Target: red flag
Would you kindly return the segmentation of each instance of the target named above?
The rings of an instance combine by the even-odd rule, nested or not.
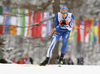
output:
[[[77,42],[80,42],[81,40],[80,35],[80,19],[77,20],[77,25],[79,28],[77,28]]]
[[[89,42],[89,32],[92,25],[92,20],[85,19],[84,22],[84,28],[87,32],[84,31],[84,38],[82,39],[86,42]]]
[[[37,26],[36,27],[35,37],[41,37],[41,24],[40,24]],[[38,24],[41,20],[41,12],[37,12],[36,24],[37,22]]]
[[[31,37],[36,37],[34,36],[35,34],[35,26],[32,26],[31,31]],[[33,12],[32,19],[32,25],[35,24],[35,16],[36,16],[35,12]]]
[[[3,25],[0,25],[0,35],[4,34],[3,33]]]

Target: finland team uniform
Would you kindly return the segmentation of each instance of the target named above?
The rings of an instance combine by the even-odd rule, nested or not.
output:
[[[66,17],[64,18],[62,18],[61,12],[58,12],[55,16],[55,27],[56,29],[52,38],[51,41],[50,45],[47,52],[47,57],[50,57],[52,53],[52,49],[53,50],[55,45],[61,36],[62,36],[62,40],[63,39],[62,41],[63,45],[62,43],[61,53],[64,54],[65,54],[65,53],[67,46],[67,42],[69,38],[71,29],[72,29],[74,20],[74,15],[73,14],[68,12]],[[63,20],[66,20],[68,23],[68,25],[61,26],[59,23]]]
[[[68,12],[68,8],[66,7],[62,7],[60,11],[61,12],[58,12],[55,16],[55,29],[56,29],[52,38],[51,41],[50,45],[48,49],[46,58],[41,64],[40,62],[40,66],[43,66],[47,64],[48,63],[52,53],[52,51],[54,48],[57,42],[62,35],[62,44],[63,42],[61,50],[61,54],[59,58],[59,66],[60,68],[62,63],[63,65],[63,58],[66,50],[67,44],[67,42],[69,38],[70,32],[73,26],[74,18],[73,14]]]

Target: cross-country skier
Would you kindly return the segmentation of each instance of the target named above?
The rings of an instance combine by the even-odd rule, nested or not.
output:
[[[60,65],[63,64],[63,59],[67,46],[67,42],[69,38],[71,29],[72,29],[74,21],[74,15],[73,14],[68,12],[68,8],[66,7],[62,7],[60,11],[61,12],[58,12],[55,16],[55,29],[56,29],[53,36],[51,40],[51,43],[48,49],[46,58],[41,64],[40,62],[40,66],[43,66],[47,64],[51,56],[52,52],[52,51],[54,48],[54,47],[61,36],[62,36],[62,42],[63,44],[61,50],[61,55],[59,59],[59,63]]]

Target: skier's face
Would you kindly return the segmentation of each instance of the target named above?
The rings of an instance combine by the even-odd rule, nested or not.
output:
[[[64,18],[68,15],[66,13],[62,13],[61,12],[62,18]]]

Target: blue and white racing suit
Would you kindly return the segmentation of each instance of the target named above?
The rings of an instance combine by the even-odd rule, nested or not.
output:
[[[63,45],[62,43],[61,53],[64,54],[65,54],[65,53],[67,46],[67,42],[69,38],[71,29],[72,29],[74,21],[74,15],[71,13],[67,13],[67,16],[64,18],[62,18],[62,16],[60,12],[58,12],[55,16],[55,27],[56,29],[52,38],[51,41],[50,45],[47,52],[47,57],[51,57],[52,51],[54,48],[57,42],[62,35],[62,41]],[[63,21],[63,19],[67,21],[68,23],[69,21],[69,24],[65,26],[60,26],[59,23],[62,19]]]

